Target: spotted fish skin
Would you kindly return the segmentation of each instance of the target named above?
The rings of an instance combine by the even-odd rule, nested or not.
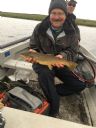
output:
[[[72,69],[76,68],[77,65],[78,64],[72,61],[67,60],[63,58],[62,59],[58,58],[53,55],[49,54],[45,54],[37,52],[31,52],[33,51],[30,52],[28,51],[21,54],[21,55],[24,59],[29,58],[36,59],[36,62],[42,65],[46,65],[50,68],[52,68],[52,65],[57,64],[62,64],[66,66],[71,70],[74,70]]]

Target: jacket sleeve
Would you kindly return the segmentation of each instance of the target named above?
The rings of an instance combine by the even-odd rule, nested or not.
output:
[[[77,35],[79,42],[81,39],[80,34],[80,30],[76,22],[76,16],[74,14],[70,14],[67,19],[70,24],[71,24],[75,31]]]
[[[79,41],[81,40],[80,34],[80,30],[78,26],[74,20],[74,24],[73,24],[75,28],[76,33]]]
[[[77,56],[79,49],[79,47],[78,38],[76,34],[75,33],[73,37],[73,35],[69,35],[71,39],[70,46],[64,50],[59,53],[66,59],[69,60],[76,61]]]
[[[38,51],[39,50],[38,46],[39,42],[38,31],[39,23],[35,28],[30,39],[30,48],[35,50]]]

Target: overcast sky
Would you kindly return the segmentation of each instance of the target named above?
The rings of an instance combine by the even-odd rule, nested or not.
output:
[[[51,0],[0,0],[0,11],[13,12],[27,13],[36,14],[48,14],[48,12],[49,4]],[[77,0],[78,3],[74,13],[76,14],[77,18],[89,19],[96,20],[96,0]]]

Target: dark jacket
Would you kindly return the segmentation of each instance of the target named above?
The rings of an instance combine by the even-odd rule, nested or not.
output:
[[[30,47],[33,49],[38,50],[36,51],[41,52],[47,54],[52,54],[56,55],[57,54],[61,54],[66,58],[69,60],[74,60],[76,55],[78,51],[79,46],[78,45],[78,41],[77,36],[73,28],[66,22],[64,23],[63,27],[63,31],[58,35],[56,39],[54,39],[52,32],[50,28],[50,24],[49,17],[46,18],[46,19],[41,22],[41,23],[36,26],[33,32],[30,42]]]
[[[78,37],[79,42],[81,38],[80,35],[80,31],[76,23],[76,16],[73,14],[68,14],[67,17],[67,22],[69,22],[69,25],[70,23],[76,32]]]

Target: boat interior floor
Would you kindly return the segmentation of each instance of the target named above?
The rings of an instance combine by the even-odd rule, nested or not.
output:
[[[73,95],[68,96],[64,96],[60,97],[60,105],[59,114],[55,117],[57,118],[66,120],[82,124],[88,125],[92,125],[91,122],[91,121],[88,111],[87,105],[85,100],[84,99],[84,94],[82,93],[78,93]],[[38,83],[32,83],[31,85],[38,91],[39,91],[43,94],[42,90],[41,90],[39,85],[38,84]],[[35,84],[35,86],[33,85]]]

